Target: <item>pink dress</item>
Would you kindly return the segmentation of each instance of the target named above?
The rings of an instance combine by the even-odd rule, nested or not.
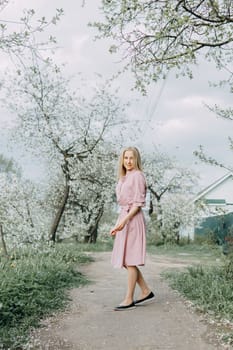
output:
[[[118,231],[115,236],[114,245],[112,253],[111,262],[113,266],[121,268],[125,266],[131,266],[144,265],[145,263],[146,244],[145,221],[141,208],[140,210],[125,226],[122,231]],[[143,207],[145,203],[146,191],[146,185],[145,178],[142,172],[138,170],[133,170],[126,173],[126,176],[122,177],[119,181],[116,188],[117,201],[121,208],[121,211],[118,220],[119,221],[125,216],[133,206]]]

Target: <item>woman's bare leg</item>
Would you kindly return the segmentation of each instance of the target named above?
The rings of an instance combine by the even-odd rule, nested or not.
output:
[[[132,303],[134,299],[134,293],[136,285],[137,282],[141,290],[141,294],[139,298],[139,299],[143,299],[149,295],[151,291],[144,279],[144,278],[141,272],[137,267],[138,266],[127,266],[128,278],[128,284],[126,296],[124,300],[121,304],[122,305],[128,305]]]
[[[136,281],[138,284],[141,290],[141,294],[139,298],[140,299],[142,299],[148,296],[151,291],[146,282],[144,279],[144,278],[140,270],[136,267],[137,271],[137,281]]]
[[[126,296],[124,300],[121,304],[122,305],[128,305],[132,303],[134,299],[134,293],[136,284],[138,277],[138,270],[136,266],[127,266],[128,278],[128,284]]]

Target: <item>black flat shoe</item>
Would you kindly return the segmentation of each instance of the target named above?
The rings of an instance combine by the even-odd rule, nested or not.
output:
[[[146,297],[145,298],[134,301],[134,304],[137,305],[143,305],[152,301],[155,299],[155,296],[153,292],[149,292],[151,293]]]
[[[126,305],[120,305],[115,307],[114,310],[117,311],[122,311],[129,310],[137,308],[136,307],[134,302],[130,303],[132,304]]]

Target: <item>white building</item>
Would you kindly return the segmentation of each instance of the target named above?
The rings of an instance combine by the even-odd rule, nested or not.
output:
[[[216,236],[218,242],[223,241],[225,236],[232,234],[233,230],[233,173],[229,172],[224,176],[219,179],[207,187],[196,195],[193,201],[195,205],[203,203],[205,207],[202,214],[201,221],[199,225],[193,229],[193,237],[195,233],[196,234],[203,235],[210,233]]]
[[[224,213],[228,213],[233,212],[233,173],[231,171],[216,181],[197,194],[197,195],[194,199],[194,203],[201,201],[205,202],[209,209],[209,212],[215,215],[221,212]]]

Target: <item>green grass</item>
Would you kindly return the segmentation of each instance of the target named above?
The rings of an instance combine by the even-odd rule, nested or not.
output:
[[[226,272],[223,266],[219,267],[210,267],[196,266],[194,267],[188,267],[186,272],[175,273],[168,273],[167,276],[169,279],[171,286],[177,290],[196,305],[198,306],[199,310],[213,314],[219,318],[226,319],[233,323],[233,282],[232,277],[227,276]]]
[[[181,260],[187,262],[188,267],[180,269],[171,269],[162,274],[168,281],[171,287],[176,290],[188,300],[190,300],[198,310],[210,316],[212,320],[217,322],[218,326],[218,331],[223,341],[228,344],[233,345],[233,334],[232,330],[233,320],[233,254],[226,257],[223,255],[221,246],[216,245],[205,242],[197,243],[191,243],[182,245],[170,244],[156,246],[149,244],[146,250],[150,253],[157,256],[164,256],[169,258],[175,262]]]
[[[2,257],[0,261],[0,349],[20,349],[20,345],[26,341],[27,335],[31,327],[37,326],[42,318],[57,310],[63,309],[66,305],[68,301],[68,295],[66,292],[68,288],[79,286],[87,282],[84,276],[80,274],[77,270],[78,265],[90,261],[92,259],[79,250],[77,245],[58,244],[53,247],[44,246],[39,249],[28,249],[13,251],[9,259]]]
[[[0,349],[20,350],[22,344],[26,342],[28,333],[31,328],[39,325],[41,319],[57,310],[61,310],[67,305],[68,299],[67,289],[79,286],[87,282],[84,276],[77,272],[79,265],[93,260],[88,253],[112,250],[113,240],[109,239],[104,242],[99,241],[95,244],[60,243],[50,247],[46,245],[36,249],[30,248],[18,250],[11,252],[10,260],[0,256]],[[152,254],[190,261],[190,265],[195,261],[202,265],[188,267],[187,271],[166,273],[166,277],[172,286],[201,309],[205,312],[209,312],[226,319],[233,321],[233,280],[232,265],[228,270],[222,262],[216,264],[216,260],[222,260],[221,248],[217,246],[204,244],[200,245],[193,243],[179,246],[167,244],[163,246],[148,245],[147,251]]]
[[[233,325],[233,262],[232,257],[226,257],[228,258],[221,257],[221,263],[211,264],[203,263],[203,259],[201,265],[187,267],[185,271],[175,271],[167,272],[163,274],[166,279],[168,279],[170,286],[175,289],[186,298],[192,302],[195,307],[200,311],[208,314],[223,325],[225,321],[229,322]],[[222,336],[222,340],[233,346],[233,335],[232,328],[224,327],[221,330]]]
[[[195,260],[200,262],[204,264],[208,262],[209,263],[213,262],[214,263],[217,259],[221,259],[222,255],[222,251],[221,247],[216,245],[200,244],[191,243],[184,245],[168,244],[157,246],[150,244],[147,247],[147,252],[156,255],[164,255],[175,258],[180,258],[188,260]]]
[[[113,239],[110,238],[110,239],[103,241],[98,240],[95,244],[81,243],[79,247],[80,251],[87,252],[98,252],[111,251],[113,247]]]

